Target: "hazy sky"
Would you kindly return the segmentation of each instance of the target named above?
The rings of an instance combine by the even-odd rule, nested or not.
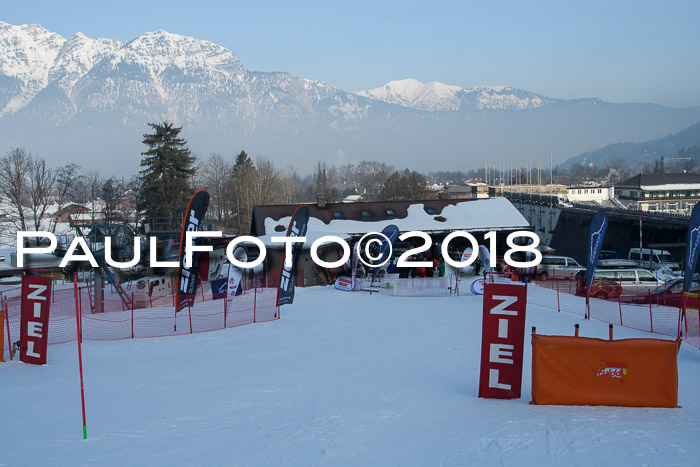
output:
[[[261,1],[257,2],[179,1],[159,2],[120,0],[103,5],[95,0],[60,2],[52,1],[2,1],[0,20],[14,24],[36,23],[67,37],[79,31],[88,36],[130,40],[147,31],[161,29],[212,41],[230,49],[248,69],[262,71],[287,71],[302,77],[328,82],[348,92],[376,87],[392,80],[411,77],[425,82],[436,81],[466,87],[478,85],[507,85],[558,98],[598,97],[613,102],[650,102],[675,107],[700,106],[700,1],[599,1],[571,2],[561,1],[403,2]]]

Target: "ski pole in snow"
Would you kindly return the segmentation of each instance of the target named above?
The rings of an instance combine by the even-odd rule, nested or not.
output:
[[[81,404],[82,403],[83,432],[83,439],[87,439],[85,404],[84,392],[83,375],[82,363],[81,346],[81,334],[78,296],[77,279],[77,274],[74,272],[74,289],[76,308],[76,324],[77,334],[78,352],[80,376]]]

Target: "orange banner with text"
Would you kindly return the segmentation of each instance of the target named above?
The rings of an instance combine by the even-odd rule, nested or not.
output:
[[[607,340],[578,337],[533,335],[532,340],[533,351],[532,360],[532,402],[536,404],[557,405],[598,405],[644,407],[677,407],[678,389],[677,358],[680,342],[660,339],[635,339]]]

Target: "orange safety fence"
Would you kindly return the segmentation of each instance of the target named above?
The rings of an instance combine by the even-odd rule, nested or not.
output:
[[[532,402],[536,404],[557,405],[605,405],[639,407],[677,407],[678,389],[677,354],[680,346],[680,341],[656,339],[632,339],[610,340],[564,336],[548,336],[532,334]]]

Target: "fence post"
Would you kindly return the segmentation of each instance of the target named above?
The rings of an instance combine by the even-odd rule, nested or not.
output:
[[[191,306],[192,305],[188,305],[189,324],[190,326],[190,334],[194,333],[193,332],[192,323]]]
[[[554,281],[556,282],[557,298],[557,302],[558,312],[560,312],[561,311],[560,306],[559,286],[559,281]]]
[[[623,326],[622,310],[621,305],[621,297],[620,299],[621,294],[619,295],[618,296],[618,300],[620,319],[620,326]]]
[[[8,349],[11,362],[13,359],[14,353],[12,343],[10,332],[10,326],[9,319],[10,321],[9,313],[9,309],[7,297],[3,296],[4,307],[6,323],[7,339],[8,345]],[[4,343],[0,342],[0,350],[2,347]]]
[[[665,278],[664,283],[664,306],[666,306],[666,302],[667,286],[667,281]],[[657,290],[657,294],[658,296],[658,292]]]
[[[90,306],[91,313],[94,313],[94,309],[92,301],[92,296],[90,287],[89,283],[87,283],[88,295]]]
[[[654,332],[653,329],[653,317],[652,308],[651,293],[649,289],[648,292],[649,302],[650,322],[650,329],[652,333]]]
[[[257,287],[256,285],[254,292],[254,317],[253,321],[255,324],[256,320],[256,316],[257,300]]]
[[[132,290],[131,305],[131,334],[132,340],[134,337],[134,293]]]
[[[586,291],[586,314],[585,319],[590,319],[590,288],[587,284]]]

